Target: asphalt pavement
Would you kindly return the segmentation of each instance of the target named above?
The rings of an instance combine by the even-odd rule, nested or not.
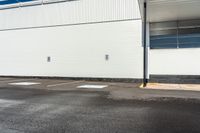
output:
[[[168,91],[150,90],[151,96],[156,95],[155,97],[143,97],[148,95],[148,90],[141,90],[137,87],[133,88],[130,87],[136,97],[128,99],[119,98],[119,99],[111,97],[111,92],[103,90],[103,91],[87,89],[77,89],[73,88],[64,90],[65,89],[60,89],[56,90],[56,88],[62,88],[63,82],[61,85],[48,81],[48,83],[54,83],[54,89],[45,89],[36,85],[32,87],[8,85],[5,84],[0,86],[0,133],[200,133],[200,93],[196,92]],[[120,84],[117,89],[122,90],[129,87],[125,86],[123,89],[124,84]],[[185,97],[179,97],[182,93]],[[171,96],[174,92],[176,95]],[[69,84],[65,84],[65,86],[69,86]],[[163,95],[167,92],[167,96]]]

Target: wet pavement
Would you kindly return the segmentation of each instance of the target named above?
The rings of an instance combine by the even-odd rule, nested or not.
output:
[[[7,79],[6,82],[0,82],[0,132],[3,133],[200,133],[200,92],[184,91],[173,91],[151,90],[142,90],[136,87],[139,85],[126,84],[124,83],[114,83],[80,82],[68,81],[65,83],[62,81],[37,79],[32,81],[41,83],[40,85],[26,86],[19,86],[9,85],[7,84],[17,80]],[[97,89],[77,89],[75,86],[85,84],[106,84],[110,87],[101,90]]]

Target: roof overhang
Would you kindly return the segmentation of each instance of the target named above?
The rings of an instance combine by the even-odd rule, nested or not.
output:
[[[141,13],[142,14],[143,14],[143,3],[146,1],[147,3],[147,21],[150,22],[154,22],[171,21],[182,20],[195,19],[199,19],[200,17],[200,0],[142,0],[138,0],[139,2]],[[143,18],[143,15],[141,15],[142,16]]]

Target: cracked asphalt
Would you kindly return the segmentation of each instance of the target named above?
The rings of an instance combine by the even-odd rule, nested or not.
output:
[[[200,133],[200,92],[194,92],[171,91],[151,90],[141,90],[138,88],[133,88],[129,87],[132,91],[128,91],[129,94],[133,92],[135,97],[128,99],[119,98],[119,99],[111,97],[111,91],[102,90],[104,91],[86,89],[82,90],[73,88],[64,90],[69,85],[59,86],[60,89],[56,90],[56,86],[54,89],[45,89],[39,86],[27,87],[4,85],[0,85],[0,133]],[[126,90],[128,87],[123,88],[124,84],[121,84],[117,87],[111,87],[115,90]],[[153,98],[154,92],[156,96]],[[184,95],[184,97],[180,97],[180,95]],[[120,96],[120,93],[116,94]]]

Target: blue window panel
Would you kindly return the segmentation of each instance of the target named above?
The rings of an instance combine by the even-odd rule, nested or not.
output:
[[[200,35],[198,34],[189,34],[187,35],[180,35],[179,38],[179,43],[187,43],[196,42],[200,42]]]
[[[0,5],[7,5],[12,4],[16,4],[20,2],[25,2],[36,1],[34,0],[7,0],[3,1],[0,1]]]
[[[185,43],[179,44],[179,48],[200,48],[200,42],[195,42],[197,43]]]
[[[163,49],[180,48],[199,48],[200,46],[200,34],[196,34],[196,33],[194,34],[179,34],[178,38],[177,39],[177,35],[167,35],[155,36],[151,36],[150,39],[150,48],[153,49]]]
[[[17,0],[20,2],[27,2],[36,1],[38,0]]]
[[[177,43],[164,44],[160,43],[161,44],[151,44],[150,47],[152,49],[172,49],[177,48]]]
[[[200,34],[179,34],[179,38],[192,37],[200,37]]]
[[[4,1],[0,1],[0,5],[2,5],[15,4],[19,2],[16,0],[6,0]]]
[[[200,46],[200,34],[186,34],[184,35],[180,35],[179,38],[179,48],[199,48]]]
[[[150,39],[151,43],[155,44],[162,43],[177,43],[177,36],[175,35],[168,35],[162,36],[164,35],[160,36],[151,36]]]
[[[200,37],[192,37],[190,38],[179,38],[179,43],[185,43],[196,42],[200,42]]]
[[[159,39],[152,39],[151,38],[150,43],[155,44],[166,44],[173,43],[177,43],[177,38],[161,38]]]
[[[161,35],[159,36],[151,36],[150,39],[150,48],[153,49],[166,49],[177,48],[177,36],[175,35]]]
[[[153,36],[149,37],[153,40],[154,39],[158,39],[163,38],[161,39],[166,38],[177,38],[177,35],[155,35],[157,36]]]

